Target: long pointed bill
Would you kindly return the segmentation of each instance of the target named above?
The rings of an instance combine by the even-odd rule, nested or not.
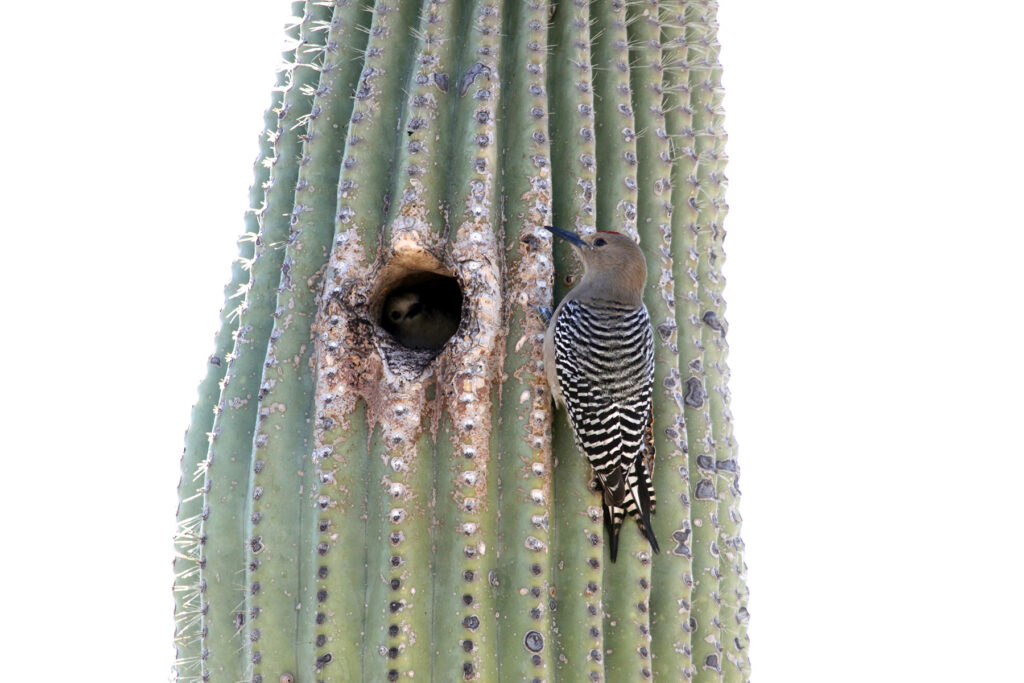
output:
[[[582,248],[587,245],[577,235],[572,232],[551,226],[544,226],[544,228],[553,234],[566,240],[577,247]]]

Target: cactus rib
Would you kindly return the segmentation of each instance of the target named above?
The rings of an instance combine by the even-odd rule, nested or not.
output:
[[[292,129],[300,116],[309,111],[309,97],[302,93],[302,86],[310,71],[300,67],[308,57],[302,49],[309,40],[303,34],[308,11],[299,26],[300,37],[278,115],[263,206],[259,214],[260,228],[245,299],[214,422],[205,469],[202,537],[204,541],[200,575],[203,594],[202,645],[202,676],[210,680],[236,681],[246,673],[249,665],[239,654],[247,648],[241,634],[247,620],[245,574],[244,514],[247,497],[258,494],[247,486],[262,369],[271,330],[275,293],[280,277],[288,223],[281,215],[290,213],[297,170],[298,134]]]
[[[506,307],[507,334],[498,426],[500,476],[498,574],[504,588],[498,595],[499,674],[508,681],[554,676],[554,623],[550,525],[554,514],[550,439],[551,420],[550,397],[544,372],[542,346],[546,323],[530,308],[530,303],[551,305],[553,269],[549,257],[550,235],[541,228],[550,222],[551,187],[547,97],[545,90],[547,2],[508,3],[506,20],[511,29],[505,41],[503,123],[499,133],[503,149],[522,149],[523,154],[504,154],[503,162],[506,268],[512,289],[525,294]]]
[[[317,43],[304,48],[310,56],[312,102],[308,113],[295,124],[304,131],[282,273],[258,402],[257,432],[254,438],[250,489],[263,491],[261,497],[248,499],[248,585],[260,584],[260,591],[250,595],[250,615],[247,631],[254,674],[269,676],[312,667],[314,659],[311,611],[321,595],[314,588],[315,469],[308,460],[313,448],[313,421],[312,322],[317,310],[316,299],[332,239],[339,165],[343,151],[331,137],[332,128],[348,121],[352,106],[351,94],[359,67],[339,45],[358,46],[356,27],[362,10],[354,0],[337,2],[332,15],[328,8],[319,4],[307,18],[310,34],[321,33]],[[287,631],[276,626],[293,623],[300,637],[286,636]]]
[[[655,679],[684,680],[690,669],[690,636],[681,624],[688,623],[692,583],[687,580],[692,570],[688,539],[690,519],[685,417],[681,374],[675,286],[677,245],[679,241],[672,229],[672,158],[664,100],[666,87],[659,6],[655,0],[630,4],[629,40],[633,59],[633,100],[638,132],[638,212],[641,241],[648,263],[648,289],[646,301],[656,333],[654,437],[656,456],[654,479],[660,507],[654,521],[656,536],[665,539],[665,552],[654,557],[651,575],[651,627],[653,670]]]

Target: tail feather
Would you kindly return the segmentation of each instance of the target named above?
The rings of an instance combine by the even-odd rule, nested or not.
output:
[[[660,549],[653,532],[651,519],[656,503],[653,492],[653,484],[645,472],[642,480],[644,484],[633,489],[634,498],[638,496],[638,504],[639,510],[634,512],[642,532],[649,542],[653,552],[658,553]],[[639,468],[643,469],[642,461],[637,461],[640,463]]]
[[[638,462],[637,469],[643,472],[643,479],[645,482],[650,501],[650,511],[652,515],[656,510],[657,501],[651,477],[653,476],[655,450],[653,432],[653,412],[648,419],[648,425],[644,436],[645,444],[644,453],[642,457],[642,462]]]
[[[634,470],[627,476],[627,483],[629,496],[625,502],[627,512],[636,519],[642,533],[649,542],[653,552],[659,552],[660,548],[654,535],[651,519],[656,503],[652,481],[642,458],[637,458]]]
[[[654,535],[651,521],[652,501],[649,493],[650,487],[630,485],[625,492],[623,507],[607,501],[602,501],[605,526],[608,532],[610,555],[612,561],[616,561],[620,529],[627,514],[635,518],[642,534],[648,541],[653,552],[659,552],[660,548]]]
[[[608,532],[608,541],[611,559],[614,563],[617,558],[619,535],[624,520],[627,514],[636,520],[642,534],[649,543],[653,552],[660,552],[660,548],[654,535],[651,519],[656,503],[652,481],[644,459],[637,457],[634,467],[623,480],[620,471],[613,470],[602,476],[600,472],[595,472],[594,486],[602,493],[602,506],[605,526]]]
[[[623,508],[615,506],[610,507],[607,503],[603,503],[602,506],[604,514],[605,525],[608,531],[609,546],[611,561],[615,562],[617,557],[619,534],[626,513]]]

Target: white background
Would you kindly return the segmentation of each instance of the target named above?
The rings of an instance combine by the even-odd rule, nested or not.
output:
[[[754,677],[759,682],[1020,680],[1021,616],[1022,407],[1021,311],[1024,229],[1020,208],[1024,135],[1021,89],[1023,11],[1006,1],[862,3],[724,0],[720,14],[730,145],[727,263],[733,406],[741,452]],[[4,65],[2,199],[3,370],[0,394],[4,594],[5,676],[12,680],[163,681],[171,663],[171,533],[182,436],[212,339],[251,177],[251,165],[289,8],[286,0],[173,3],[5,3],[0,22]]]

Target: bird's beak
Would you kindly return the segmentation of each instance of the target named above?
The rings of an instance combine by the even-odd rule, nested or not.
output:
[[[588,245],[578,236],[572,232],[551,226],[544,226],[544,228],[556,236],[564,239],[579,248],[584,248]]]

